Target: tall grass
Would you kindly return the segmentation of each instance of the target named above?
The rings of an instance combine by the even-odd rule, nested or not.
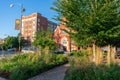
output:
[[[67,76],[66,74],[65,80],[120,80],[120,75],[119,77],[120,71],[120,66],[119,66],[116,64],[112,64],[111,66],[103,65],[95,65],[94,63],[90,62],[89,57],[90,56],[85,54],[87,53],[81,52],[79,54],[78,52],[76,57],[76,54],[71,57],[70,59],[69,57],[69,62],[71,66],[71,67],[67,72]]]
[[[0,61],[0,76],[8,78],[11,80],[25,80],[33,76],[45,71],[58,65],[60,65],[66,62],[67,62],[67,58],[66,57],[62,55],[50,54],[46,54],[41,56],[38,54],[20,54],[22,55],[18,55],[11,57],[13,58],[5,59]]]

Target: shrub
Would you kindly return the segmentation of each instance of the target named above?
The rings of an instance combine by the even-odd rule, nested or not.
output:
[[[10,80],[25,80],[31,77],[47,70],[54,67],[62,64],[66,62],[68,60],[66,60],[67,58],[66,57],[62,55],[50,54],[45,54],[41,56],[38,54],[23,54],[19,55],[16,55],[9,59],[1,60],[0,65],[0,75],[3,75],[3,73],[7,72],[11,73],[8,75]]]
[[[90,66],[86,66],[78,68],[71,68],[67,74],[67,78],[66,76],[65,80],[120,80],[119,73],[120,75],[120,67],[116,69],[116,67],[112,68],[111,66],[110,68],[106,66],[102,67],[104,66],[100,67],[102,66],[88,65]],[[105,70],[106,69],[108,70]]]
[[[80,51],[72,51],[70,54],[70,56],[79,57],[86,56],[90,56],[91,55],[90,51],[84,50]]]
[[[76,56],[76,55],[69,58],[69,62],[71,66],[68,72],[67,73],[66,78],[65,76],[65,80],[120,80],[119,73],[120,75],[120,66],[119,66],[116,64],[112,64],[110,67],[105,65],[99,65],[97,66],[89,61],[89,59],[87,55],[78,55]]]

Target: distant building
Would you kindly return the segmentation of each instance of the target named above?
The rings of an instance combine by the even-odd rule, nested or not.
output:
[[[55,28],[56,30],[57,24],[53,22],[48,20],[48,26],[51,30],[53,34],[54,32]]]
[[[47,18],[43,16],[39,13],[34,13],[31,15],[27,16],[23,16],[22,19],[22,26],[21,33],[23,38],[30,43],[34,41],[35,36],[36,32],[41,30],[44,29],[42,30],[47,30],[49,26],[50,28],[54,33],[54,31],[57,26],[57,24],[53,22],[48,20]]]
[[[54,32],[54,38],[57,45],[59,49],[61,49],[65,51],[76,50],[78,50],[78,47],[76,46],[74,41],[72,40],[71,39],[69,34],[64,31],[65,30],[70,31],[70,29],[64,25],[62,24],[61,23],[59,27],[58,25]]]
[[[0,38],[0,45],[4,42],[4,41],[5,40]]]

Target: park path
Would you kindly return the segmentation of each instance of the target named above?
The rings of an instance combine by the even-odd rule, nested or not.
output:
[[[68,64],[64,64],[64,65],[57,67],[45,72],[38,75],[32,78],[28,79],[29,80],[64,80],[66,70],[68,69],[70,65]]]

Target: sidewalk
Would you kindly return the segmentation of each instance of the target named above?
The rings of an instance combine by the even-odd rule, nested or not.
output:
[[[46,72],[42,73],[41,74],[27,80],[64,80],[66,70],[67,70],[70,65],[68,64],[64,64],[64,65],[54,68]]]

